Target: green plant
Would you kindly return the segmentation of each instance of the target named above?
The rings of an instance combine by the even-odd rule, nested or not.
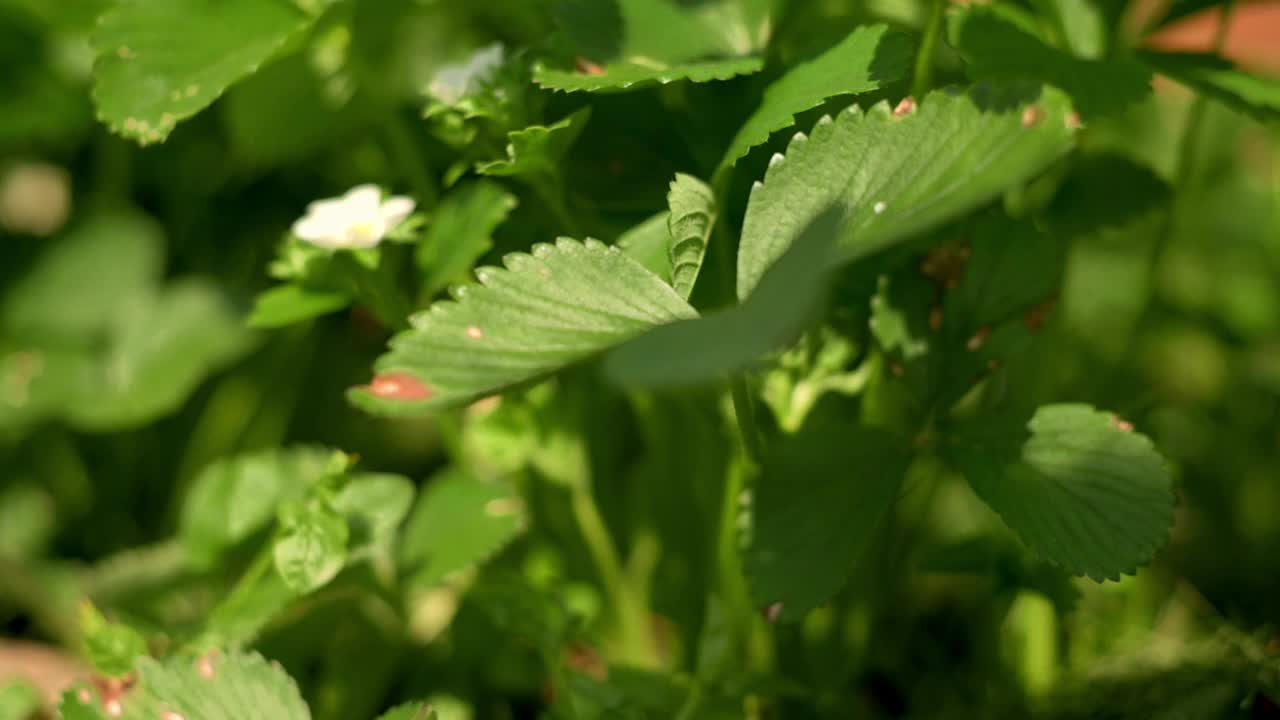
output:
[[[1264,641],[1204,616],[1178,627],[1186,663],[1148,672],[1144,654],[1073,625],[1081,615],[1148,628],[1169,575],[1142,575],[1174,529],[1180,469],[1195,474],[1204,458],[1159,452],[1182,436],[1214,437],[1191,411],[1225,396],[1220,346],[1196,326],[1166,321],[1181,301],[1226,327],[1267,366],[1247,379],[1270,392],[1235,418],[1263,438],[1277,409],[1275,360],[1280,192],[1214,141],[1238,131],[1279,157],[1280,80],[1247,73],[1218,56],[1149,50],[1110,3],[1086,0],[951,6],[938,0],[861,3],[753,0],[469,0],[79,0],[63,13],[29,0],[0,0],[0,32],[63,61],[46,65],[1,53],[18,117],[0,120],[0,147],[37,148],[71,166],[85,205],[48,250],[18,245],[0,273],[0,457],[13,471],[0,480],[0,606],[89,661],[98,675],[64,693],[59,718],[597,718],[1093,716],[1095,698],[1077,681],[1097,658],[1117,697],[1138,684],[1152,705],[1185,703],[1171,678],[1193,677],[1202,717],[1264,707],[1276,698],[1277,666]],[[1247,204],[1233,266],[1246,290],[1207,300],[1192,237]],[[1170,111],[1150,89],[1156,72],[1204,94]],[[1239,457],[1258,478],[1280,467],[1264,438]],[[49,234],[17,215],[0,206],[0,220],[23,236]],[[0,687],[20,718],[32,710],[25,689]],[[1171,139],[1149,129],[1181,112],[1185,120]],[[1229,190],[1210,198],[1210,164]],[[937,659],[954,634],[961,659]]]

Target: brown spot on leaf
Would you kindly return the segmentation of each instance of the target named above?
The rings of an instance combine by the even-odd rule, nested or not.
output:
[[[203,678],[207,680],[212,680],[216,674],[216,652],[211,652],[197,659],[196,667],[197,673]]]
[[[905,376],[905,368],[899,363],[894,363],[890,365],[890,371],[892,375],[899,378]]]
[[[966,349],[970,352],[975,352],[982,348],[992,331],[991,325],[984,325],[978,329],[975,333],[966,343]]]
[[[1033,331],[1037,331],[1041,329],[1048,316],[1056,306],[1057,302],[1057,297],[1051,297],[1042,303],[1028,310],[1024,317],[1024,321],[1027,327]]]
[[[775,624],[781,616],[785,605],[781,602],[774,602],[763,609],[763,615],[766,621],[771,624]]]
[[[1031,128],[1043,120],[1045,112],[1040,107],[1033,105],[1024,109],[1021,120],[1021,123],[1024,128]]]
[[[1067,129],[1072,130],[1078,130],[1083,127],[1083,123],[1080,114],[1073,111],[1067,113],[1065,117],[1064,123]]]
[[[938,304],[934,304],[929,308],[928,324],[931,331],[938,332],[942,327],[944,316],[942,307]]]
[[[568,645],[565,652],[565,662],[569,668],[587,675],[598,681],[605,681],[608,676],[608,667],[599,652],[589,644],[582,642],[575,642]]]
[[[475,340],[479,340],[483,338],[484,334],[480,327],[474,325],[466,327],[466,334],[468,338]]]
[[[896,118],[904,117],[914,112],[917,107],[917,103],[913,97],[907,96],[902,99],[895,107],[892,114]]]
[[[575,57],[575,66],[578,71],[583,74],[595,76],[603,75],[606,71],[602,66],[582,56]]]
[[[1133,432],[1134,428],[1133,424],[1124,420],[1118,416],[1113,415],[1111,419],[1111,423],[1114,428],[1123,432]]]
[[[376,375],[366,389],[374,395],[383,399],[393,400],[414,401],[426,400],[432,397],[433,393],[430,387],[411,374],[403,372],[390,372]]]
[[[948,289],[953,289],[958,286],[968,260],[971,255],[971,248],[965,243],[938,246],[929,251],[923,260],[920,267],[921,272],[939,286]]]

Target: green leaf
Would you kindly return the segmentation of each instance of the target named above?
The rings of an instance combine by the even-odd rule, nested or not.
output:
[[[910,70],[913,58],[913,43],[906,35],[889,31],[885,24],[858,27],[842,41],[814,59],[795,66],[766,89],[762,103],[738,131],[716,172],[717,177],[727,171],[753,148],[767,141],[771,134],[793,125],[797,114],[819,106],[829,98],[868,92],[904,79]]]
[[[364,473],[353,476],[332,499],[333,508],[344,515],[350,531],[350,544],[349,553],[353,557],[366,552],[389,548],[401,523],[413,505],[414,485],[406,478],[399,475],[380,473]]]
[[[155,296],[127,307],[117,319],[112,340],[97,356],[94,371],[83,377],[75,401],[64,410],[72,423],[80,428],[97,432],[139,426],[155,417],[175,411],[207,376],[229,364],[250,348],[250,338],[218,289],[202,280],[185,280],[173,284]]]
[[[672,275],[671,235],[669,227],[670,211],[663,211],[654,215],[623,233],[615,242],[616,246],[646,269],[669,283]]]
[[[235,82],[251,74],[275,54],[295,35],[310,25],[311,18],[291,3],[277,0],[123,0],[102,16],[93,40],[96,53],[94,97],[100,118],[114,131],[144,144],[164,141],[177,123],[207,107]]]
[[[665,283],[615,248],[590,240],[584,243],[562,237],[555,245],[536,245],[531,254],[510,254],[503,259],[507,269],[481,268],[475,272],[481,284],[454,288],[455,300],[441,302],[412,318],[413,328],[393,338],[390,351],[377,362],[378,375],[370,386],[355,388],[349,393],[353,402],[370,412],[390,414],[422,413],[466,403],[542,377],[601,352],[655,326],[695,316],[696,312]]]
[[[1104,0],[1033,0],[1032,4],[1040,14],[1053,19],[1059,30],[1063,43],[1073,55],[1089,59],[1098,59],[1105,55],[1113,22],[1118,19],[1118,11],[1123,10],[1122,5]]]
[[[1080,153],[1073,160],[1072,170],[1059,187],[1048,210],[1048,219],[1055,231],[1069,237],[1085,235],[1106,228],[1118,228],[1164,206],[1171,196],[1171,188],[1155,172],[1121,155],[1105,153]]]
[[[668,197],[669,208],[668,225],[670,236],[669,248],[672,286],[681,297],[688,300],[696,282],[717,215],[715,199],[711,188],[696,178],[685,174],[677,174],[670,186]]]
[[[0,681],[0,720],[26,720],[35,717],[42,707],[42,700],[39,692],[25,681],[20,679],[7,679]]]
[[[348,293],[336,290],[310,288],[300,284],[290,283],[271,288],[257,297],[252,311],[246,322],[251,328],[278,328],[338,311],[351,304],[352,298]]]
[[[0,327],[6,334],[41,338],[50,337],[62,342],[85,343],[87,339],[107,331],[121,307],[148,293],[160,277],[163,265],[163,235],[158,225],[148,217],[137,213],[93,214],[83,220],[39,257],[35,265],[10,287],[0,303]]]
[[[797,620],[842,588],[857,563],[866,555],[881,520],[894,497],[906,471],[909,455],[893,436],[875,429],[826,426],[817,429],[807,428],[780,444],[765,461],[752,493],[750,542],[744,563],[754,599],[785,620]]]
[[[340,513],[322,501],[314,500],[306,502],[290,502],[281,505],[278,511],[280,534],[274,544],[273,553],[276,568],[288,587],[298,593],[308,593],[326,584],[340,572],[346,562],[350,532],[346,521]]]
[[[833,246],[839,232],[837,213],[829,212],[818,217],[796,242],[766,274],[753,294],[741,305],[721,312],[658,327],[617,348],[606,358],[606,373],[619,385],[657,388],[687,386],[724,379],[731,373],[749,368],[767,354],[795,340],[819,316],[829,283],[827,270],[832,267]]]
[[[757,72],[763,67],[763,59],[754,55],[766,42],[770,25],[771,0],[712,0],[693,4],[676,0],[566,0],[560,4],[558,18],[562,31],[580,60],[578,69],[535,66],[534,79],[542,87],[564,91],[617,91],[682,80],[704,82]]]
[[[294,682],[277,663],[267,661],[259,654],[238,652],[226,654],[215,653],[197,659],[177,654],[162,663],[145,657],[138,664],[138,681],[129,691],[116,698],[103,698],[98,689],[88,686],[71,689],[64,694],[59,709],[59,716],[65,720],[153,720],[181,717],[193,720],[244,720],[248,718],[270,718],[274,720],[309,720],[311,715]]]
[[[893,113],[884,102],[865,112],[854,106],[834,120],[826,116],[817,123],[810,138],[798,133],[784,155],[775,155],[764,181],[754,188],[747,208],[738,262],[738,297],[747,298],[765,272],[817,215],[835,206],[844,211],[845,223],[837,259],[845,262],[864,257],[985,204],[1004,190],[1033,177],[1072,146],[1070,109],[1063,94],[1045,88],[1027,102],[1016,102],[1003,91],[981,86],[969,92],[934,91],[910,114]]]
[[[109,621],[91,604],[86,601],[80,605],[79,622],[85,655],[96,670],[106,676],[119,677],[126,675],[132,670],[137,659],[147,655],[147,646],[144,636],[129,626]]]
[[[436,720],[437,716],[429,704],[418,702],[412,702],[397,707],[381,715],[378,720]]]
[[[435,209],[424,238],[417,251],[417,260],[424,273],[423,292],[428,296],[433,296],[451,284],[462,279],[478,259],[491,249],[493,232],[517,205],[516,197],[497,184],[486,180],[468,184],[454,191]]]
[[[476,166],[477,172],[483,175],[511,177],[532,181],[549,176],[558,177],[561,172],[560,162],[581,133],[590,117],[591,108],[585,107],[550,126],[535,126],[508,133],[507,159],[481,163]]]
[[[181,515],[178,534],[190,561],[197,566],[209,566],[224,552],[269,525],[276,515],[278,505],[283,501],[300,499],[311,486],[324,477],[329,467],[331,453],[321,448],[299,447],[290,449],[271,449],[218,460],[200,472],[186,496]]]
[[[958,429],[951,441],[951,454],[975,490],[1036,553],[1073,573],[1100,580],[1118,578],[1150,560],[1167,539],[1173,520],[1174,497],[1170,469],[1150,441],[1113,415],[1083,404],[1041,406],[1024,430],[983,419],[980,426]]]
[[[948,40],[969,64],[968,71],[973,79],[1006,82],[1028,81],[1053,85],[1068,93],[1086,119],[1116,114],[1149,96],[1151,74],[1141,63],[1126,57],[1091,60],[1077,58],[1046,43],[1009,8],[990,5],[970,5],[960,9],[948,18]]]
[[[400,557],[415,587],[428,588],[441,584],[455,574],[474,568],[496,553],[524,529],[526,523],[523,503],[510,487],[496,483],[482,482],[456,469],[445,471],[431,479],[413,511],[405,529],[400,547]]]
[[[1255,75],[1240,69],[1227,60],[1212,54],[1145,52],[1140,57],[1156,71],[1192,88],[1264,123],[1280,121],[1280,79]]]

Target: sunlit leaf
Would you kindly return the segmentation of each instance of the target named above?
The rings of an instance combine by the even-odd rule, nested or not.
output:
[[[407,524],[400,546],[400,557],[414,586],[427,588],[440,584],[452,575],[475,567],[493,555],[522,531],[526,523],[524,506],[519,496],[510,488],[501,484],[479,481],[460,471],[446,471],[430,480]]]
[[[312,18],[293,3],[282,0],[123,0],[102,16],[93,40],[96,54],[94,98],[101,118],[116,132],[145,144],[164,141],[177,123],[207,107],[233,83],[255,72],[296,34],[309,26]]]
[[[745,218],[738,261],[738,295],[747,298],[762,276],[818,214],[837,206],[845,216],[837,259],[848,261],[869,255],[984,204],[1005,189],[1029,179],[1070,148],[1073,134],[1070,108],[1064,96],[1050,88],[1012,96],[1007,90],[980,86],[967,93],[940,90],[927,96],[913,112],[893,112],[884,102],[865,112],[855,107],[819,121],[810,137],[796,135],[785,154],[775,156],[762,184],[753,189]]]
[[[516,177],[531,181],[550,176],[556,178],[560,173],[559,163],[582,132],[590,116],[590,108],[586,107],[549,126],[534,126],[508,134],[507,158],[479,164],[476,169],[481,175]]]
[[[1170,469],[1149,439],[1112,414],[1084,405],[1041,406],[1024,429],[986,419],[981,423],[958,430],[951,444],[951,454],[975,490],[1036,553],[1076,574],[1087,575],[1096,580],[1116,579],[1150,560],[1158,548],[1166,543],[1173,520],[1174,497]]]
[[[378,374],[370,385],[351,390],[352,401],[372,412],[394,414],[419,413],[459,405],[547,375],[612,347],[652,327],[697,315],[668,285],[617,249],[592,241],[560,240],[554,245],[536,245],[531,254],[511,254],[504,258],[507,269],[481,268],[475,272],[481,284],[456,288],[454,300],[441,302],[412,318],[413,328],[393,338],[390,352],[377,361]]]
[[[697,279],[716,218],[717,210],[711,188],[694,177],[678,173],[668,193],[669,214],[668,225],[670,235],[671,279],[674,290],[687,300],[691,294]]]
[[[66,691],[59,706],[59,716],[65,720],[154,720],[180,717],[192,720],[244,720],[248,718],[271,718],[275,720],[309,720],[311,715],[294,682],[277,663],[270,663],[257,653],[214,653],[198,658],[178,654],[162,662],[146,658],[139,661],[137,682],[128,690],[117,696],[104,697],[99,689],[85,685]]]
[[[305,502],[290,502],[282,504],[278,510],[279,536],[274,542],[273,551],[276,569],[289,587],[300,594],[310,592],[326,584],[341,571],[346,562],[350,532],[347,522],[338,511],[322,501],[314,500]]]
[[[766,89],[762,103],[741,127],[720,164],[717,175],[729,169],[754,147],[764,143],[772,133],[791,126],[797,114],[818,106],[829,98],[868,92],[904,79],[910,70],[914,46],[907,35],[891,32],[886,25],[869,25],[859,27],[838,44],[813,60],[795,66]]]
[[[756,72],[763,68],[763,59],[755,55],[769,35],[771,3],[767,0],[713,0],[693,4],[676,0],[568,0],[560,5],[557,20],[578,58],[578,68],[536,67],[533,79],[545,88],[566,91],[616,91],[681,80],[705,82]]]

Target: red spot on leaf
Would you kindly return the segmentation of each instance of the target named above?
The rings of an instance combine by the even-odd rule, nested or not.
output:
[[[1114,428],[1124,432],[1132,432],[1134,429],[1134,424],[1124,420],[1118,416],[1112,416],[1111,424]]]
[[[575,59],[575,66],[578,71],[583,74],[595,76],[603,75],[606,72],[602,66],[578,55]]]
[[[414,401],[426,400],[432,397],[433,393],[430,387],[411,374],[403,372],[390,372],[376,375],[367,388],[373,395],[383,399],[393,400]]]
[[[903,117],[910,114],[916,110],[917,104],[913,97],[907,96],[902,99],[897,105],[893,111],[893,116],[899,118]]]

